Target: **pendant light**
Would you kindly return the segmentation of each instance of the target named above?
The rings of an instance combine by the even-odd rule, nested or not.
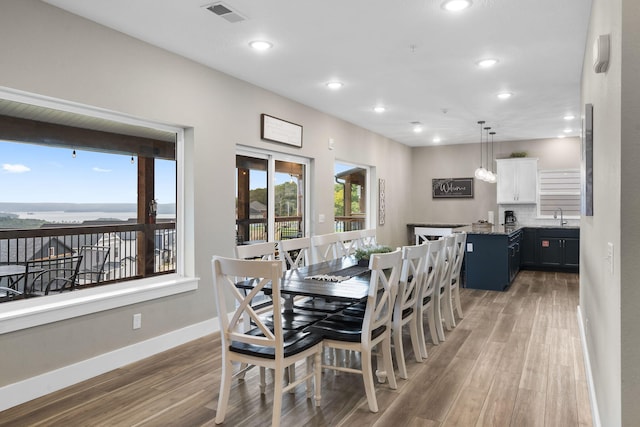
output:
[[[494,148],[494,136],[497,132],[493,131],[489,133],[491,136],[491,176],[489,181],[488,182],[492,183],[496,183],[497,181],[497,173],[493,172],[493,168]]]
[[[479,167],[476,169],[474,174],[476,178],[481,180],[485,180],[487,171],[483,166],[483,159],[482,138],[482,134],[483,126],[486,122],[482,120],[477,122],[480,126],[480,148],[481,154],[480,158],[481,162]]]
[[[489,169],[489,131],[492,127],[484,127],[485,132],[486,130],[486,134],[487,154],[487,167],[484,179],[485,182],[491,183],[494,178],[493,176],[493,172]]]

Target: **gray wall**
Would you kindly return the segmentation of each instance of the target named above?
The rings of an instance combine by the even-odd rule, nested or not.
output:
[[[475,180],[474,199],[432,199],[431,184],[433,178],[466,177],[473,177],[475,169],[480,165],[480,148],[478,144],[454,145],[414,148],[412,158],[412,192],[415,196],[409,213],[411,222],[442,223],[471,223],[488,217],[488,211],[494,211],[498,221],[498,206],[496,200],[496,185]],[[569,138],[557,139],[549,139],[514,141],[502,141],[494,143],[495,158],[509,157],[512,152],[527,152],[528,157],[538,157],[538,169],[580,168],[580,138]],[[492,170],[496,170],[494,162]]]
[[[594,215],[581,220],[581,283],[580,306],[586,330],[586,340],[593,373],[594,386],[602,426],[636,426],[640,417],[640,407],[636,402],[640,393],[640,328],[640,290],[638,286],[638,256],[640,252],[640,202],[636,184],[640,178],[639,162],[640,158],[640,129],[637,124],[640,116],[640,3],[636,0],[594,0],[583,68],[582,101],[594,105]],[[611,34],[611,61],[608,71],[603,74],[595,74],[592,69],[592,45],[597,36],[603,34]],[[613,274],[608,269],[606,242],[612,243],[614,248]]]
[[[216,254],[229,256],[233,255],[235,217],[233,177],[237,144],[291,153],[312,159],[312,215],[316,220],[321,212],[327,216],[324,224],[313,224],[312,233],[331,232],[333,221],[333,165],[335,159],[373,166],[376,177],[387,179],[387,224],[378,229],[378,240],[393,245],[400,244],[404,234],[396,235],[407,221],[404,207],[408,204],[407,180],[410,167],[410,148],[274,94],[126,36],[35,0],[3,0],[0,9],[0,50],[3,54],[0,85],[25,91],[104,108],[151,120],[184,126],[187,130],[187,194],[188,220],[196,236],[188,243],[195,255],[187,272],[202,279],[197,291],[16,332],[0,335],[3,363],[0,387],[215,317],[210,267],[211,256]],[[304,126],[304,147],[299,149],[260,141],[260,113],[266,113]],[[132,313],[143,313],[143,329],[132,331],[131,325]],[[328,151],[327,138],[335,138],[336,150]]]

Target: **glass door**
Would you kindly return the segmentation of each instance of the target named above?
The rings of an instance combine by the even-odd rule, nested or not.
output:
[[[307,227],[305,214],[306,208],[308,160],[274,153],[242,150],[236,155],[236,241],[237,245],[304,237]]]

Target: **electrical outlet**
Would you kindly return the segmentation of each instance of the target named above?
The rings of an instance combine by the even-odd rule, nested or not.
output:
[[[133,329],[140,329],[141,327],[141,313],[138,313],[133,315]]]

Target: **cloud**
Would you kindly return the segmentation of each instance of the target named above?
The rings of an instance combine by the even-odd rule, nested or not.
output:
[[[24,165],[20,164],[8,164],[6,163],[2,165],[3,172],[4,171],[8,173],[25,173],[30,171],[31,169],[28,167]]]
[[[108,173],[112,171],[111,169],[105,169],[97,167],[93,167],[92,169],[94,172],[103,173]]]

